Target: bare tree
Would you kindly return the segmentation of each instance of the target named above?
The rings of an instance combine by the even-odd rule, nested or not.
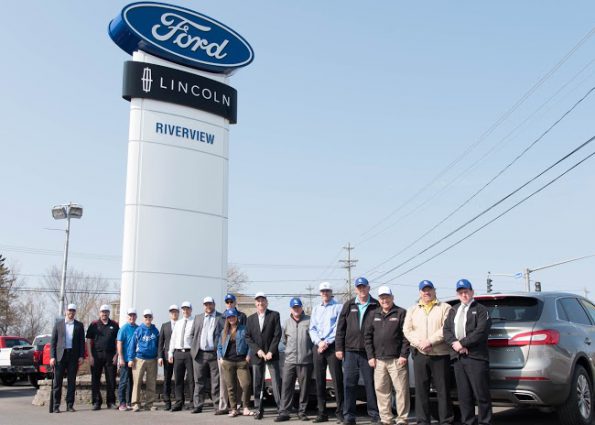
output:
[[[100,305],[109,303],[111,297],[108,293],[110,286],[109,281],[98,275],[88,275],[83,272],[74,269],[70,269],[67,274],[65,286],[65,290],[66,304],[73,303],[77,305],[77,319],[86,324],[98,318]],[[61,269],[53,265],[44,278],[45,286],[52,291],[50,298],[55,306],[54,311],[58,308],[61,282]]]
[[[244,272],[236,265],[228,266],[227,275],[227,292],[236,294],[242,292],[245,284],[248,280],[248,275]]]
[[[20,316],[20,312],[18,302],[18,288],[20,284],[16,277],[16,274],[5,265],[6,258],[0,255],[0,334],[5,335],[12,331],[15,325],[19,324]]]
[[[32,342],[36,336],[45,332],[48,324],[48,317],[44,308],[44,303],[30,294],[22,295],[21,293],[19,304],[20,320],[14,327],[14,333],[28,339]]]

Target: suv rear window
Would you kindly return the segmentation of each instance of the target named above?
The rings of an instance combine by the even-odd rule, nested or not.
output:
[[[542,305],[538,299],[530,297],[512,296],[505,296],[503,297],[475,297],[476,301],[488,308],[490,317],[493,322],[500,321],[518,322],[533,321],[537,321],[541,314]]]
[[[5,343],[6,348],[11,348],[17,346],[23,346],[30,345],[28,341],[23,339],[7,339],[6,338]]]

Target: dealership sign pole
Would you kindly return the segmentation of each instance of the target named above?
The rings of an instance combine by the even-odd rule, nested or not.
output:
[[[142,2],[127,5],[109,25],[109,35],[116,44],[133,57],[124,66],[123,97],[130,101],[130,118],[125,206],[120,320],[125,320],[126,309],[133,306],[139,309],[152,308],[157,320],[165,320],[169,304],[189,300],[199,304],[204,296],[212,296],[221,302],[226,286],[227,260],[228,169],[228,148],[229,126],[237,121],[237,91],[227,84],[229,74],[253,61],[253,49],[239,34],[218,21],[188,9],[160,3]]]

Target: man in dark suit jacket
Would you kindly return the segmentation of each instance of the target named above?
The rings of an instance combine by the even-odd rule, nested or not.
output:
[[[168,353],[173,327],[179,316],[179,309],[177,305],[174,304],[169,307],[169,312],[170,320],[162,324],[159,334],[158,347],[158,364],[163,367],[164,371],[163,392],[163,399],[165,403],[165,410],[171,410],[171,395],[172,385],[171,387],[174,366],[168,362]]]
[[[260,409],[260,395],[261,389],[264,384],[265,365],[267,366],[270,374],[274,398],[279,410],[280,404],[280,387],[281,389],[279,362],[279,355],[278,346],[282,335],[279,313],[268,309],[268,302],[266,296],[263,292],[258,292],[255,296],[255,304],[257,312],[247,317],[246,333],[245,337],[250,349],[253,377],[253,383],[255,406],[256,409]]]
[[[488,340],[491,322],[487,308],[473,299],[474,292],[471,283],[466,279],[462,279],[457,282],[456,289],[460,302],[451,309],[448,315],[443,328],[444,340],[451,348],[451,357],[454,361],[454,368],[462,425],[468,425],[476,424],[483,425],[492,423],[492,407],[489,386],[489,363]],[[475,398],[478,405],[478,422],[475,417]]]
[[[52,332],[51,343],[50,366],[54,368],[53,392],[54,406],[53,413],[61,413],[59,408],[61,401],[63,379],[65,372],[67,377],[67,394],[66,399],[67,411],[74,411],[75,382],[78,366],[84,361],[85,346],[84,337],[85,337],[83,324],[74,319],[76,312],[76,305],[69,303],[64,320],[60,319],[55,322]]]
[[[206,379],[210,376],[210,388],[215,414],[218,409],[220,396],[220,380],[219,367],[217,359],[217,349],[218,339],[222,329],[221,313],[215,311],[215,303],[212,297],[208,296],[203,299],[204,313],[196,315],[193,323],[191,351],[193,362],[194,386],[193,402],[194,408],[191,413],[198,413],[202,412],[204,401],[204,396],[203,392],[206,386]]]

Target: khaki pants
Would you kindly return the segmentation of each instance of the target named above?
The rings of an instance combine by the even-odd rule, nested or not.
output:
[[[245,361],[236,362],[223,359],[221,362],[221,366],[226,384],[229,400],[229,410],[235,410],[238,403],[236,392],[236,376],[242,391],[241,395],[242,397],[242,407],[248,409],[251,395],[250,386],[251,385],[250,374],[247,362]]]
[[[145,360],[136,358],[132,369],[133,381],[134,382],[131,402],[132,406],[140,405],[141,389],[143,378],[146,374],[146,392],[145,396],[146,400],[146,407],[151,408],[155,400],[156,394],[157,363],[157,359]]]
[[[391,408],[391,397],[392,389],[394,389],[396,394],[397,420],[398,424],[402,422],[407,423],[410,407],[410,402],[408,370],[407,364],[399,367],[397,358],[394,359],[382,360],[377,359],[374,371],[374,377],[375,389],[381,422],[388,424],[392,424],[394,420]]]

